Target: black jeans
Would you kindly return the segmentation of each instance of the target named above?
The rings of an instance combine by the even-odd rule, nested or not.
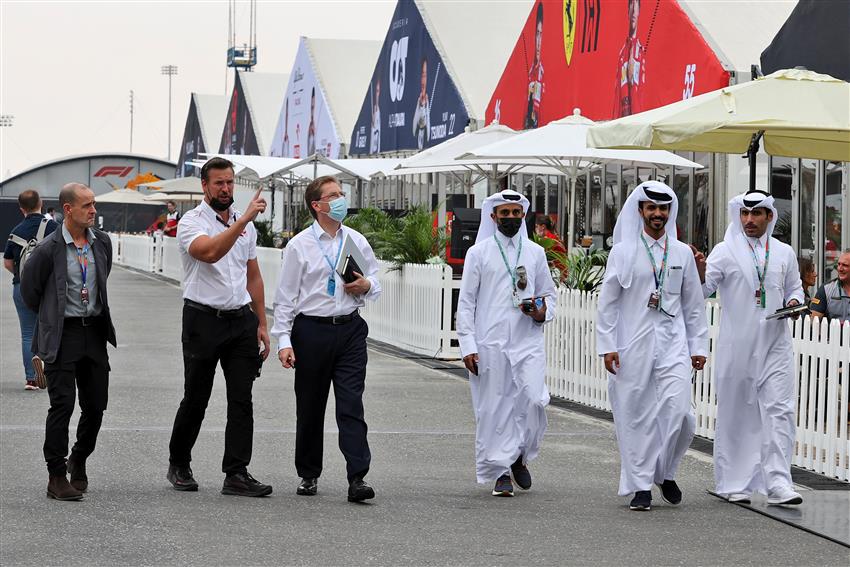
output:
[[[245,472],[250,461],[252,452],[253,424],[252,389],[254,380],[261,364],[257,335],[259,321],[256,315],[246,307],[243,316],[232,318],[220,318],[215,314],[184,305],[182,339],[184,363],[184,395],[176,415],[169,447],[171,464],[187,468],[191,461],[191,451],[197,439],[212,390],[216,366],[220,361],[226,383],[227,399],[227,420],[225,432],[225,447],[221,470],[226,474]]]
[[[297,359],[294,384],[297,416],[295,462],[298,475],[303,478],[319,477],[322,471],[324,420],[330,386],[333,382],[336,405],[336,417],[339,433],[339,447],[346,460],[348,480],[365,476],[370,466],[371,456],[367,440],[367,427],[362,400],[365,384],[367,357],[366,339],[368,334],[368,326],[362,318],[356,317],[347,323],[335,326],[296,316],[291,335],[292,346]]]
[[[81,412],[72,453],[76,460],[84,460],[94,451],[104,412],[108,402],[109,363],[106,348],[106,318],[97,318],[94,325],[84,326],[76,319],[65,319],[60,347],[55,362],[44,364],[50,403],[46,421],[45,438],[43,450],[49,474],[54,475],[66,475],[66,457],[68,453],[69,435],[68,430],[70,419],[74,410],[76,394],[78,390]]]

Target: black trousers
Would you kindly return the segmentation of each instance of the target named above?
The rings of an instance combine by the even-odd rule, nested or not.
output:
[[[84,460],[94,451],[104,412],[108,402],[109,363],[106,347],[106,318],[96,318],[93,325],[83,326],[79,319],[65,319],[60,347],[55,362],[44,364],[50,405],[47,416],[43,452],[50,475],[66,475],[66,457],[68,453],[70,419],[74,410],[76,394],[78,390],[81,412],[72,453],[76,460]]]
[[[332,325],[299,317],[294,320],[291,339],[296,358],[294,389],[296,396],[296,439],[295,462],[298,475],[303,478],[319,477],[322,471],[324,420],[330,385],[333,384],[336,403],[336,419],[339,431],[339,447],[346,460],[348,480],[366,475],[370,466],[371,456],[367,440],[367,431],[362,400],[365,384],[367,357],[366,340],[369,326],[359,316],[342,325]]]
[[[191,451],[197,439],[212,390],[216,366],[220,361],[226,383],[227,417],[222,471],[227,475],[246,471],[252,455],[253,423],[252,386],[261,364],[257,335],[258,317],[246,307],[241,317],[221,318],[215,314],[184,305],[182,338],[184,365],[184,395],[176,415],[169,447],[171,464],[187,468],[191,461]]]

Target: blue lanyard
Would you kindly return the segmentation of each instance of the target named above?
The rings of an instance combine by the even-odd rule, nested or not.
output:
[[[88,243],[81,248],[76,248],[78,262],[80,266],[82,283],[82,287],[85,288],[86,286],[87,275],[88,259]]]
[[[344,240],[341,236],[338,248],[336,258],[333,262],[321,242],[319,237],[315,230],[315,226],[311,225],[312,232],[321,251],[330,268],[329,278],[335,278],[335,265],[338,263],[341,252],[343,241]]]

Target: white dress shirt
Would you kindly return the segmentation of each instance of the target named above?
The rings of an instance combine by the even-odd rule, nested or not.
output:
[[[299,314],[324,317],[347,315],[364,306],[365,299],[376,300],[382,292],[378,276],[378,265],[372,249],[365,237],[357,231],[342,225],[334,236],[328,235],[316,220],[312,225],[292,238],[284,250],[278,285],[274,303],[274,323],[270,334],[278,339],[278,350],[291,347],[290,335],[295,316]],[[331,268],[326,256],[335,264],[339,248],[346,234],[351,237],[364,256],[367,265],[360,267],[366,272],[362,275],[372,283],[369,290],[364,296],[354,296],[345,292],[343,279]],[[328,279],[332,274],[335,280],[335,292],[333,296],[328,294]]]
[[[184,271],[183,298],[218,309],[228,310],[239,308],[252,301],[247,289],[247,262],[257,258],[256,245],[257,236],[253,223],[249,223],[227,254],[214,264],[203,262],[191,256],[188,251],[190,246],[195,239],[201,236],[213,237],[223,232],[242,214],[231,206],[229,223],[225,224],[214,210],[204,200],[195,208],[185,214],[177,227],[177,238]]]

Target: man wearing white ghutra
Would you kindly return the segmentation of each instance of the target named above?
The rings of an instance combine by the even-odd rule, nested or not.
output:
[[[544,345],[543,324],[555,317],[556,293],[543,248],[529,239],[524,220],[530,202],[518,192],[506,190],[490,196],[483,202],[480,225],[475,245],[466,254],[457,315],[457,328],[463,360],[469,372],[473,407],[476,420],[476,470],[478,483],[495,482],[493,496],[513,496],[512,476],[521,489],[531,488],[531,476],[526,464],[538,456],[540,443],[547,426],[545,407],[550,402],[545,380],[546,361]]]
[[[772,237],[778,216],[773,197],[762,191],[751,191],[730,200],[728,208],[729,225],[723,240],[713,249],[706,263],[697,258],[706,297],[718,290],[722,309],[719,335],[717,341],[717,365],[716,369],[717,417],[714,451],[716,492],[730,501],[749,503],[753,492],[767,493],[769,505],[794,505],[802,503],[802,498],[793,488],[790,472],[791,455],[796,435],[794,368],[795,364],[790,330],[786,320],[765,318],[781,308],[800,304],[804,297],[796,255],[790,246]]]
[[[597,351],[604,359],[609,374],[608,387],[621,459],[621,470],[618,495],[635,494],[629,505],[631,510],[648,511],[651,507],[651,486],[657,484],[666,503],[678,505],[683,499],[675,479],[679,465],[694,436],[695,420],[691,406],[691,368],[702,369],[707,355],[708,335],[704,300],[692,249],[677,240],[676,222],[678,209],[677,197],[669,186],[656,181],[647,181],[636,187],[626,201],[615,225],[614,240],[599,298],[597,322]]]

